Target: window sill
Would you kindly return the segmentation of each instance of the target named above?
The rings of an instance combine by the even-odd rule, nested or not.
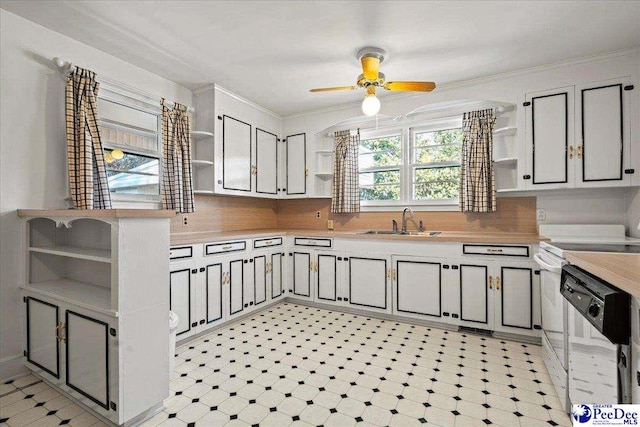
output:
[[[361,212],[402,212],[407,206],[416,212],[435,211],[459,211],[459,200],[454,200],[452,201],[440,201],[418,202],[414,202],[410,204],[404,204],[397,202],[375,202],[371,201],[365,202],[361,202]]]

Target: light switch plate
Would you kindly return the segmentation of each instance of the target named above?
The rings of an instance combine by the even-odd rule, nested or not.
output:
[[[327,226],[328,230],[334,230],[334,221],[332,220],[328,220],[327,222]]]
[[[536,218],[538,222],[542,222],[546,221],[546,210],[542,209],[537,209],[536,212]]]

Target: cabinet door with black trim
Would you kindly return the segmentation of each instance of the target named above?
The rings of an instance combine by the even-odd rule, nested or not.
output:
[[[474,328],[489,330],[493,330],[494,324],[494,298],[493,263],[479,261],[472,259],[457,260],[455,264],[458,268],[450,273],[450,277],[452,284],[456,289],[460,296],[459,301],[457,324]]]
[[[246,313],[244,307],[245,295],[245,268],[244,263],[245,259],[241,257],[229,257],[227,265],[227,281],[226,279],[228,290],[228,307],[229,313],[228,318],[230,319]]]
[[[442,319],[443,303],[443,285],[444,281],[443,272],[444,259],[419,257],[399,256],[392,257],[393,268],[391,276],[394,300],[393,308],[394,314],[411,317],[426,318],[433,320],[438,320]]]
[[[272,300],[284,296],[283,272],[284,252],[276,252],[270,254],[269,277],[269,284],[271,292],[270,297]]]
[[[630,87],[630,78],[622,78],[576,86],[576,187],[587,187],[624,186],[631,184],[631,148],[629,114],[633,90],[624,90]]]
[[[357,308],[365,310],[371,310],[386,313],[391,313],[391,293],[389,287],[391,272],[391,261],[389,257],[384,256],[377,254],[368,254],[355,253],[346,255],[348,259],[348,269],[346,279],[346,284],[348,291],[348,305]]]
[[[117,339],[110,334],[117,334],[115,327],[111,332],[112,326],[106,319],[95,317],[89,313],[80,313],[74,308],[65,311],[65,367],[66,386],[81,396],[81,400],[87,399],[91,402],[84,402],[90,406],[95,404],[108,411],[111,401],[116,400],[111,394],[110,379],[112,368],[111,355],[112,339]]]
[[[217,260],[213,262],[207,263],[204,267],[204,274],[201,278],[201,282],[204,294],[200,296],[204,306],[204,310],[201,314],[202,319],[200,321],[204,320],[203,328],[211,327],[224,321],[223,292],[223,284],[225,276],[223,274],[223,264],[221,260]]]
[[[343,285],[344,258],[340,252],[324,251],[317,251],[314,266],[316,290],[315,300],[321,303],[337,305],[343,305],[344,292]]]
[[[196,317],[196,281],[198,277],[198,267],[191,261],[181,262],[171,263],[170,268],[170,310],[174,312],[178,315],[179,319],[177,330],[177,339],[180,340],[194,334],[198,325],[198,321]]]
[[[256,143],[256,168],[254,171],[256,178],[256,192],[266,197],[278,195],[278,138],[275,134],[256,127],[255,145]]]
[[[252,179],[254,172],[252,165],[252,125],[236,118],[226,115],[222,115],[223,126],[222,133],[222,182],[223,190],[238,192],[233,194],[241,194],[240,192],[250,193],[252,189]]]
[[[289,196],[302,196],[307,194],[307,178],[308,172],[306,158],[306,133],[301,133],[287,136],[285,140],[286,154],[286,194]]]
[[[269,253],[264,251],[253,255],[253,302],[256,307],[266,302],[268,297],[268,283],[269,261]]]
[[[313,299],[312,288],[312,281],[314,270],[313,257],[311,252],[303,252],[295,251],[291,253],[291,268],[292,288],[292,297],[302,299]]]
[[[25,303],[26,327],[26,357],[29,367],[40,374],[44,374],[47,379],[54,380],[60,378],[60,349],[59,330],[61,321],[59,307],[57,304],[32,297],[26,297]]]
[[[574,87],[570,86],[546,91],[526,94],[525,98],[526,126],[525,130],[527,153],[527,162],[525,180],[526,188],[565,188],[573,186],[576,155],[576,150],[574,144]]]
[[[540,309],[540,295],[539,276],[535,274],[537,265],[526,263],[513,263],[501,262],[496,266],[494,278],[494,288],[496,303],[496,321],[495,330],[530,335],[539,335],[540,321],[541,314]]]

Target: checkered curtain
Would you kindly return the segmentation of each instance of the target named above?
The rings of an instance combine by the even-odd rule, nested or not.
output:
[[[173,110],[166,107],[164,98],[161,103],[162,109],[163,161],[162,201],[163,209],[174,210],[183,213],[194,212],[191,148],[190,131],[190,119],[188,115],[186,106],[174,102]]]
[[[66,130],[69,179],[71,195],[75,209],[111,209],[111,201],[107,178],[103,149],[98,124],[97,106],[96,102],[99,86],[95,79],[95,72],[76,67],[74,71],[67,76],[66,89]]]
[[[356,213],[360,212],[360,203],[358,165],[358,154],[360,138],[359,132],[355,135],[351,135],[350,130],[335,132],[334,137],[336,143],[332,196],[331,213]]]
[[[495,121],[495,117],[492,109],[477,111],[465,113],[463,119],[463,134],[462,157],[460,176],[460,211],[465,212],[491,212],[496,210],[496,195],[493,165],[493,129]]]

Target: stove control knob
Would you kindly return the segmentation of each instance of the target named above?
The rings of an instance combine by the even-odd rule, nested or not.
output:
[[[593,317],[598,317],[598,316],[600,313],[600,308],[598,304],[594,303],[590,305],[588,309],[588,313]]]

